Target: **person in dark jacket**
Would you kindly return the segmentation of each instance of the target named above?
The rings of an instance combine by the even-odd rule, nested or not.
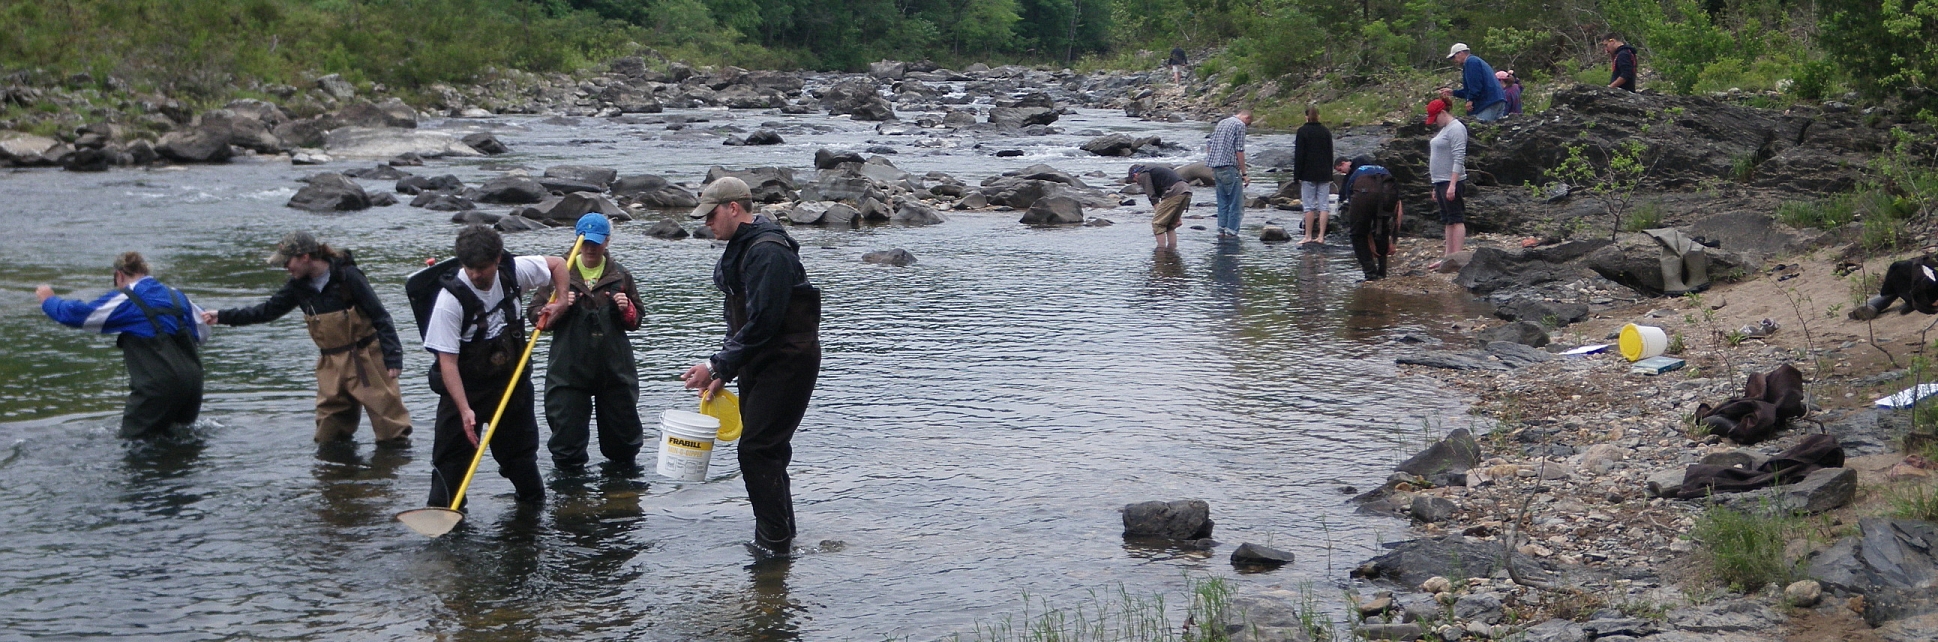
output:
[[[1319,111],[1316,105],[1308,104],[1305,113],[1306,122],[1295,132],[1294,167],[1294,178],[1300,182],[1305,234],[1302,244],[1323,243],[1331,209],[1330,200],[1333,182],[1333,141],[1329,130],[1319,122]]]
[[[821,292],[810,283],[798,255],[799,246],[778,223],[751,214],[752,196],[748,186],[738,178],[723,177],[705,187],[692,217],[704,219],[716,238],[729,241],[713,273],[715,284],[725,295],[727,334],[721,350],[683,374],[685,385],[707,397],[723,389],[725,382],[738,380],[743,430],[738,449],[739,461],[757,525],[749,550],[761,558],[789,556],[796,531],[787,466],[791,460],[791,439],[803,418],[816,382],[822,355],[818,334],[821,312]]]
[[[1166,64],[1170,67],[1173,72],[1173,80],[1174,84],[1181,82],[1182,69],[1188,64],[1186,52],[1180,47],[1174,47]]]
[[[1392,253],[1403,208],[1399,196],[1398,185],[1390,171],[1374,163],[1372,158],[1363,156],[1349,163],[1352,167],[1345,180],[1342,202],[1347,209],[1350,236],[1356,259],[1368,281],[1383,279],[1387,274],[1387,259]]]
[[[1507,103],[1507,115],[1523,114],[1522,96],[1523,88],[1517,76],[1510,70],[1496,71],[1496,78],[1502,84]]]
[[[1636,49],[1624,42],[1618,34],[1610,33],[1604,39],[1605,50],[1611,58],[1611,80],[1608,86],[1634,92],[1639,90],[1637,86],[1637,74]]]
[[[130,394],[126,401],[119,434],[122,439],[177,437],[198,417],[203,395],[203,370],[196,347],[209,337],[209,328],[201,323],[201,312],[186,295],[153,279],[143,256],[136,252],[125,252],[112,264],[114,289],[90,302],[55,297],[51,287],[43,284],[35,290],[43,312],[51,319],[66,326],[117,336],[116,346],[122,350],[129,376]]]
[[[588,461],[589,426],[596,408],[600,450],[607,474],[628,477],[639,475],[635,458],[643,443],[643,431],[637,408],[639,389],[636,361],[627,333],[639,329],[638,291],[633,276],[607,253],[612,224],[603,213],[588,213],[579,219],[574,230],[584,238],[568,278],[574,304],[550,324],[553,333],[544,393],[546,417],[552,434],[547,443],[556,469],[563,474],[580,474]],[[528,313],[535,318],[553,290],[548,283],[533,293]]]
[[[1183,214],[1188,207],[1191,196],[1189,183],[1173,170],[1160,166],[1140,165],[1130,167],[1129,181],[1140,186],[1154,208],[1152,227],[1156,240],[1156,247],[1162,249],[1168,248],[1175,249],[1177,243],[1176,230],[1181,224]]]
[[[283,236],[267,263],[286,270],[290,278],[266,301],[255,306],[203,312],[203,320],[210,325],[245,326],[273,321],[300,307],[311,337],[321,352],[315,367],[317,382],[315,442],[320,443],[351,439],[358,425],[360,409],[368,414],[378,446],[408,447],[412,426],[408,411],[403,404],[398,380],[402,365],[402,348],[391,317],[350,255],[320,242],[309,232],[297,231]]]
[[[1929,314],[1938,314],[1938,269],[1938,257],[1928,255],[1899,261],[1889,265],[1881,283],[1879,295],[1872,297],[1849,313],[1851,319],[1868,321],[1891,309],[1900,299],[1906,304],[1899,309],[1900,314],[1908,314],[1913,311]]]

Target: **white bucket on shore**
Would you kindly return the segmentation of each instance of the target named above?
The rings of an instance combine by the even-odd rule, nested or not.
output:
[[[1669,340],[1663,328],[1651,326],[1642,326],[1631,323],[1622,327],[1618,339],[1619,349],[1623,356],[1632,362],[1661,355],[1668,348]]]
[[[662,416],[657,472],[662,476],[681,481],[705,481],[715,441],[720,429],[719,419],[691,411],[665,410]]]

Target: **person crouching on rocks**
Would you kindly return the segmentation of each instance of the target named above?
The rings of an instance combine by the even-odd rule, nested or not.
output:
[[[429,506],[447,507],[478,448],[480,423],[489,420],[509,386],[512,391],[489,445],[501,475],[512,482],[521,505],[541,504],[546,496],[536,461],[538,443],[533,391],[528,367],[512,377],[523,352],[526,336],[520,302],[521,294],[550,282],[555,291],[568,293],[546,307],[540,324],[559,316],[572,304],[565,259],[549,256],[514,256],[503,250],[502,237],[492,228],[472,224],[458,233],[454,251],[461,268],[444,275],[425,329],[423,346],[437,357],[430,376],[430,388],[439,395],[434,431],[432,487],[428,499]]]
[[[403,354],[392,318],[349,253],[321,243],[310,232],[298,231],[284,235],[267,262],[288,272],[290,278],[266,301],[255,306],[203,312],[203,320],[210,325],[244,326],[274,321],[294,309],[302,309],[310,336],[321,352],[315,366],[317,381],[314,441],[320,444],[353,438],[359,423],[359,410],[368,414],[378,447],[408,447],[413,425],[402,401],[399,383]]]
[[[1158,249],[1175,249],[1177,245],[1176,229],[1181,225],[1183,213],[1188,209],[1191,196],[1188,183],[1173,170],[1159,166],[1132,165],[1127,180],[1140,186],[1154,208],[1152,227]]]
[[[577,260],[568,276],[574,303],[549,324],[553,333],[543,400],[551,436],[547,444],[559,475],[582,475],[588,461],[589,427],[596,409],[600,453],[605,457],[606,474],[632,478],[640,473],[635,459],[642,445],[643,431],[637,408],[639,385],[635,356],[627,333],[639,329],[638,292],[632,274],[609,257],[610,222],[604,214],[590,212],[579,219],[574,230],[583,238]],[[549,283],[533,292],[529,312],[535,319],[553,290]]]
[[[119,434],[122,439],[178,437],[198,418],[204,391],[203,369],[196,346],[209,338],[209,327],[201,323],[200,311],[186,295],[152,277],[145,259],[138,252],[125,252],[114,261],[112,276],[115,289],[89,302],[57,298],[50,286],[42,284],[35,289],[43,312],[54,321],[73,328],[118,335],[116,345],[123,351],[131,391],[126,401]]]

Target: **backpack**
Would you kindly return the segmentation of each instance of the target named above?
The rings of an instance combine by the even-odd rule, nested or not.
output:
[[[456,258],[450,258],[418,271],[407,277],[405,288],[421,341],[427,332],[429,322],[440,292],[450,289],[463,307],[463,321],[460,328],[460,336],[486,311],[480,310],[482,303],[462,287],[452,288],[457,279],[462,279],[462,266]],[[510,253],[501,253],[498,276],[507,301],[516,301],[520,295],[515,274],[515,261]]]

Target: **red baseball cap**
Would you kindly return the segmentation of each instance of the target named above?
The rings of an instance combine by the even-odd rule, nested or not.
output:
[[[1442,99],[1434,99],[1427,104],[1427,109],[1426,124],[1433,124],[1439,115],[1446,110],[1448,106],[1447,102]]]

